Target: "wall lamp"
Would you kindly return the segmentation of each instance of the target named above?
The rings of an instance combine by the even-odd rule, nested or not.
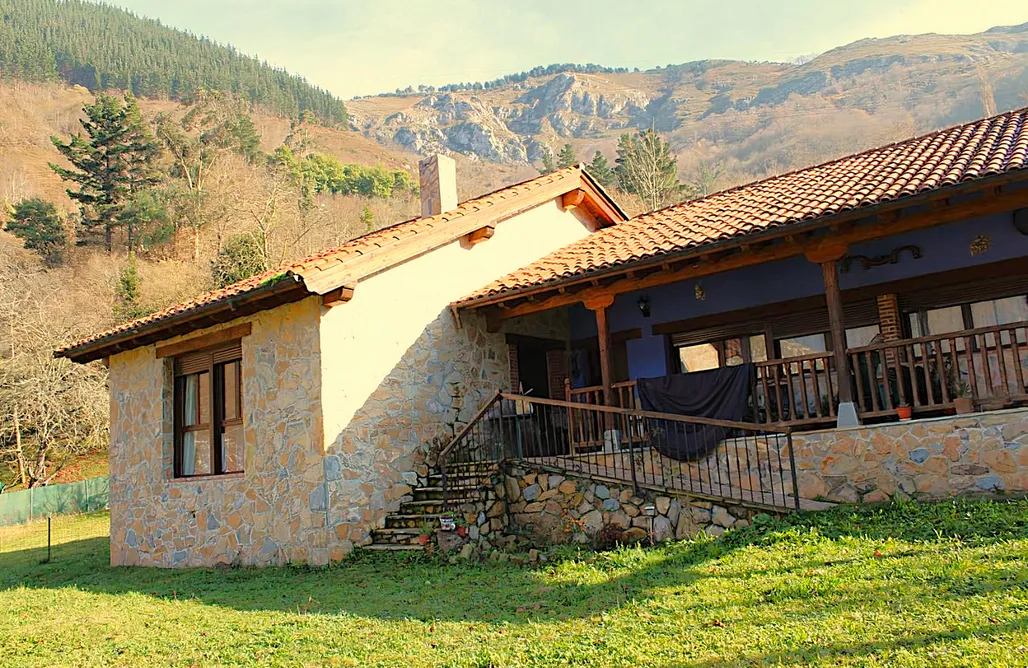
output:
[[[644,295],[645,296],[640,297],[637,303],[639,309],[641,313],[644,318],[649,318],[651,314],[651,310],[649,297]]]

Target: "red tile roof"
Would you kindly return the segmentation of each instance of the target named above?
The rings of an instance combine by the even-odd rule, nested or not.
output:
[[[414,244],[422,253],[426,248],[415,241],[446,243],[467,233],[461,223],[476,224],[473,215],[503,204],[507,213],[538,205],[550,198],[583,187],[592,188],[597,196],[603,197],[622,220],[626,217],[578,165],[534,178],[461,203],[457,208],[431,217],[407,220],[351,240],[339,246],[208,293],[193,299],[125,323],[57,350],[56,355],[80,360],[95,359],[109,353],[96,353],[97,346],[114,345],[144,331],[158,330],[173,320],[178,321],[203,313],[209,308],[251,295],[262,288],[270,289],[288,279],[294,285],[301,281],[310,294],[324,294],[344,285],[350,285],[364,275],[385,269],[411,257]]]
[[[637,217],[617,225],[602,229],[486,286],[457,302],[464,305],[580,277],[594,276],[708,244],[919,194],[971,180],[1028,167],[1028,108],[933,133],[728,190]]]

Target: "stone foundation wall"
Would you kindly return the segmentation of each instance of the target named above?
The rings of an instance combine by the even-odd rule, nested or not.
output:
[[[615,485],[569,474],[560,474],[519,465],[509,465],[493,476],[494,486],[484,494],[480,503],[461,506],[454,515],[467,524],[467,535],[463,539],[450,532],[439,532],[438,546],[445,551],[460,549],[462,555],[484,554],[493,548],[524,550],[551,544],[574,543],[596,546],[608,546],[615,541],[628,543],[651,539],[655,542],[692,537],[702,532],[712,535],[722,535],[728,528],[748,526],[750,518],[762,511],[731,504],[722,505],[689,497],[666,495],[643,489],[633,492],[631,485]]]
[[[793,438],[800,494],[804,498],[820,498],[841,502],[873,502],[916,494],[921,497],[936,498],[962,494],[1005,492],[1028,492],[1028,408],[856,428],[796,434]]]

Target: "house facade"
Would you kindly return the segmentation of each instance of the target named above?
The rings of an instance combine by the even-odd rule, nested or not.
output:
[[[518,392],[517,428],[538,429],[544,406],[566,413],[546,456],[609,458],[636,426],[664,418],[641,413],[637,381],[749,364],[755,370],[742,420],[763,435],[757,445],[791,466],[788,494],[839,501],[879,500],[897,495],[1028,489],[1028,201],[1028,112],[1021,110],[733,189],[628,220],[595,182],[579,168],[563,170],[457,205],[451,163],[435,157],[422,164],[423,216],[58,350],[75,361],[108,360],[111,380],[111,563],[167,566],[328,562],[367,542],[388,516],[410,500],[425,471],[424,452],[468,439],[490,414],[479,410],[499,389]],[[608,412],[587,444],[571,404]],[[908,408],[914,421],[897,421]]]
[[[415,468],[429,444],[444,441],[461,419],[467,420],[487,394],[510,384],[507,335],[523,334],[567,340],[570,324],[562,314],[545,314],[491,333],[482,316],[471,314],[459,321],[449,305],[475,288],[603,226],[626,219],[615,204],[578,168],[561,170],[439,212],[442,201],[456,202],[453,161],[437,155],[423,165],[424,216],[368,235],[340,247],[78,343],[59,353],[78,361],[106,359],[111,373],[111,558],[114,565],[188,566],[217,564],[328,563],[366,541],[385,513],[410,492]]]

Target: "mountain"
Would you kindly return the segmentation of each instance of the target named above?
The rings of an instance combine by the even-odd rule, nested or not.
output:
[[[718,167],[719,187],[818,162],[920,133],[1028,104],[1028,29],[1028,25],[995,28],[976,35],[925,35],[867,39],[832,50],[801,64],[708,60],[636,72],[589,66],[561,66],[558,74],[510,76],[485,85],[465,84],[349,101],[351,127],[369,137],[423,154],[441,150],[486,160],[516,164],[539,163],[543,154],[571,143],[580,158],[588,160],[597,149],[612,158],[618,134],[653,127],[668,137],[686,177]]]
[[[33,81],[61,80],[95,91],[109,89],[129,90],[139,97],[189,99],[200,87],[237,93],[276,113],[295,118],[305,111],[312,111],[323,123],[346,124],[346,109],[340,99],[294,75],[211,40],[171,28],[111,6],[78,0],[0,0],[0,76]]]

